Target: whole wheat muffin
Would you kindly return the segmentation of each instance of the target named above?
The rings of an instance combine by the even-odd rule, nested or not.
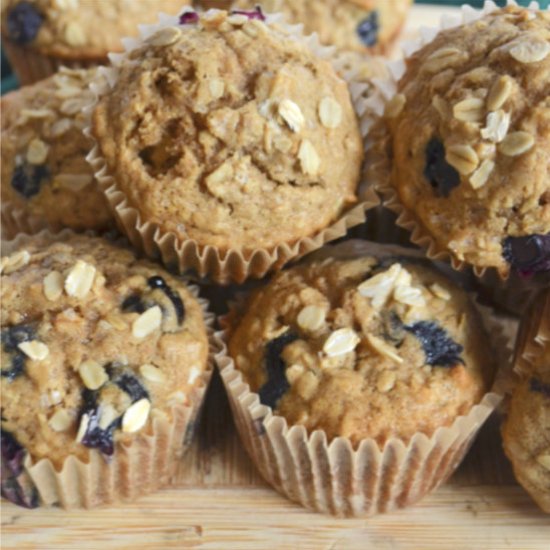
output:
[[[533,301],[532,306],[523,318],[517,344],[515,368],[521,378],[513,392],[506,420],[502,429],[505,450],[513,465],[516,478],[545,512],[550,513],[550,291],[546,290],[538,295]]]
[[[367,48],[372,52],[385,53],[396,39],[404,23],[412,0],[264,0],[260,2],[252,0],[199,0],[194,2],[195,6],[203,8],[218,8],[227,9],[231,7],[239,9],[251,9],[258,5],[268,12],[284,14],[288,22],[304,24],[304,33],[309,34],[316,32],[322,42],[343,49],[363,51]]]
[[[465,293],[424,262],[402,257],[377,258],[364,256],[356,259],[340,260],[332,259],[291,268],[275,276],[271,282],[254,293],[233,325],[229,337],[228,352],[252,391],[259,393],[260,402],[273,408],[275,413],[284,416],[290,425],[304,425],[308,432],[323,430],[329,441],[338,436],[348,438],[356,448],[363,439],[374,438],[381,447],[393,436],[407,443],[418,432],[431,436],[439,427],[451,425],[458,416],[466,415],[490,388],[493,375],[491,353],[486,334],[478,314]]]
[[[155,23],[160,12],[175,14],[189,3],[184,0],[5,0],[2,4],[1,20],[2,38],[7,53],[21,83],[29,84],[52,73],[61,65],[88,66],[107,63],[107,53],[122,50],[121,38],[138,35],[138,24]]]
[[[32,86],[26,87],[2,97],[0,106],[2,139],[1,160],[1,196],[4,206],[3,215],[13,215],[12,208],[19,211],[23,227],[10,228],[28,231],[28,221],[32,218],[31,228],[47,227],[56,230],[66,227],[75,230],[87,230],[104,231],[114,227],[114,221],[103,193],[99,189],[91,168],[85,159],[92,146],[92,140],[83,134],[83,128],[89,124],[88,117],[83,114],[83,107],[91,102],[92,95],[88,88],[96,73],[95,69],[83,70],[61,68],[57,74]]]
[[[89,487],[90,481],[81,480],[82,502],[92,506],[116,497],[140,494],[167,481],[184,449],[183,440],[194,413],[182,416],[182,407],[197,412],[211,372],[208,361],[208,341],[203,309],[183,283],[154,264],[136,259],[132,252],[95,237],[68,235],[59,243],[41,233],[9,256],[2,258],[1,313],[3,494],[21,504],[36,505],[36,495],[24,489],[18,478],[27,479],[32,464],[46,458],[59,473],[70,458],[89,464],[93,453],[101,453],[117,473],[104,472],[106,486]],[[153,440],[160,419],[173,427]],[[129,467],[121,466],[121,462],[135,464],[143,483],[141,488]],[[98,474],[84,470],[83,477]]]
[[[246,15],[215,11],[201,16],[191,11],[181,16],[179,25],[163,28],[127,55],[115,66],[116,80],[113,88],[100,98],[93,116],[93,132],[109,171],[131,207],[137,210],[143,222],[155,223],[163,233],[172,232],[179,242],[193,238],[199,245],[211,245],[222,251],[229,249],[245,252],[294,242],[327,227],[355,201],[363,153],[362,139],[346,82],[338,76],[330,63],[315,56],[306,45],[265,22],[260,11]]]
[[[427,236],[434,243],[433,253],[447,251],[456,259],[480,269],[494,267],[505,277],[511,268],[523,271],[548,271],[550,267],[550,84],[550,13],[509,6],[457,27],[440,31],[434,39],[406,60],[406,72],[397,84],[397,95],[387,104],[385,118],[389,135],[387,155],[391,163],[391,184],[402,207],[417,227],[417,237]]]

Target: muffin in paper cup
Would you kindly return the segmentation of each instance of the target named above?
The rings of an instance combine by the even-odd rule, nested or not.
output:
[[[65,508],[92,507],[132,499],[170,483],[182,456],[192,440],[201,406],[213,369],[213,356],[217,349],[212,339],[213,316],[206,311],[207,303],[197,298],[198,292],[150,262],[137,260],[132,252],[98,237],[65,231],[55,236],[45,231],[33,236],[21,234],[14,240],[3,244],[2,273],[2,495],[16,504],[28,507],[57,504]],[[28,307],[41,314],[29,322]],[[12,290],[22,284],[26,291],[24,297]],[[24,414],[17,413],[24,402]]]
[[[2,34],[2,46],[21,85],[28,85],[52,75],[62,66],[75,69],[89,68],[108,63],[108,53],[121,50],[121,38],[135,33],[138,24],[154,21],[159,10],[177,13],[185,3],[181,0],[141,0],[137,1],[105,0],[5,0],[2,4],[1,20]]]
[[[275,275],[271,283],[252,296],[249,302],[236,304],[223,322],[225,330],[217,335],[227,346],[216,358],[242,442],[264,478],[282,494],[312,510],[342,516],[365,516],[411,505],[447,479],[460,463],[480,427],[500,401],[509,355],[498,324],[487,309],[475,307],[469,297],[413,250],[352,240],[334,247],[328,246],[303,263]],[[428,322],[433,338],[425,335],[422,355],[416,355],[419,344],[410,339],[397,344],[400,317],[404,311],[389,294],[414,303],[402,317],[412,331],[426,321],[426,303],[433,312],[455,306],[465,318],[446,324],[449,319]],[[442,402],[458,404],[454,412],[429,410],[442,376],[459,392]],[[346,326],[351,303],[365,325],[386,317],[388,337]],[[419,385],[414,392],[404,393],[401,376],[415,363],[409,383]],[[478,348],[486,329],[499,360],[485,349]],[[388,297],[385,306],[372,291],[380,282]],[[447,354],[432,353],[435,340],[446,341]],[[330,294],[328,310],[310,303]],[[266,303],[271,299],[277,310],[277,325]],[[426,409],[425,421],[418,416],[420,402]],[[396,276],[396,285],[388,289],[386,278]],[[263,352],[263,338],[257,334],[272,336]],[[383,403],[392,403],[397,412],[391,414]],[[368,318],[369,308],[382,308]],[[357,281],[363,295],[352,289]],[[252,318],[258,307],[265,313]],[[378,412],[364,412],[371,404]],[[419,277],[430,286],[418,286]],[[343,327],[336,330],[328,329],[327,324]],[[245,324],[251,339],[243,337]],[[324,363],[323,369],[316,369],[315,362]],[[423,386],[430,377],[430,390]],[[265,368],[253,370],[260,362]],[[306,279],[312,286],[300,285]],[[412,378],[425,376],[424,382]],[[368,373],[367,360],[373,363]]]
[[[66,227],[77,231],[91,230],[102,232],[114,229],[116,221],[110,212],[107,200],[95,181],[91,166],[85,160],[93,143],[83,133],[84,127],[90,125],[81,109],[89,103],[91,95],[89,84],[97,75],[94,69],[86,71],[62,68],[53,76],[32,86],[28,86],[3,96],[1,100],[1,112],[2,148],[1,153],[2,199],[1,210],[4,238],[12,238],[19,232],[34,233],[46,228],[56,232]]]
[[[536,295],[523,316],[516,344],[514,367],[517,377],[516,383],[510,392],[511,396],[507,409],[507,415],[502,427],[504,450],[512,463],[515,475],[518,481],[546,513],[550,513],[550,288]]]
[[[368,101],[379,117],[372,128],[367,149],[369,176],[388,208],[397,214],[397,224],[410,232],[410,240],[425,249],[429,258],[450,260],[455,270],[470,266],[478,278],[489,274],[505,281],[511,272],[536,273],[523,287],[539,278],[547,280],[550,261],[550,221],[548,207],[548,135],[544,121],[549,116],[550,105],[536,96],[536,77],[549,63],[547,29],[550,12],[538,10],[535,2],[528,8],[518,8],[514,2],[500,10],[491,1],[479,12],[465,5],[460,16],[443,18],[439,29],[420,29],[421,39],[405,45],[405,60],[389,63],[392,78],[377,80],[378,93]],[[485,54],[493,32],[498,39]],[[530,82],[529,91],[525,94],[519,82]],[[518,292],[517,283],[509,286],[509,293]],[[509,25],[510,36],[500,31],[503,26]],[[522,75],[522,80],[514,79],[513,75]],[[544,89],[544,75],[540,81]]]
[[[299,28],[280,23],[280,16],[265,15],[259,10],[242,14],[212,10],[200,15],[190,10],[177,17],[161,16],[159,25],[142,27],[140,40],[125,40],[126,54],[111,56],[113,66],[105,71],[109,86],[92,87],[99,98],[93,109],[91,134],[97,142],[89,157],[96,176],[133,246],[181,271],[190,269],[217,282],[241,282],[250,277],[258,278],[344,234],[348,228],[364,221],[366,209],[378,203],[378,199],[363,177],[364,136],[371,116],[365,105],[368,88],[363,82],[355,82],[351,72],[339,72],[339,61],[330,48],[320,47],[316,36],[302,37]],[[130,114],[121,113],[121,104],[144,113],[140,132],[132,137],[129,124]],[[162,76],[165,64],[176,63],[178,70],[167,80]],[[144,56],[142,77],[131,74],[139,56]],[[197,45],[205,58],[185,58]],[[250,74],[256,74],[245,97],[241,82],[249,81]],[[131,93],[132,82],[150,82]],[[115,99],[121,94],[131,94],[132,102]],[[263,57],[271,59],[272,71],[268,71]],[[222,34],[231,44],[231,48],[219,41]],[[122,123],[120,128],[112,126],[113,116]],[[288,51],[289,60],[283,62],[281,50]],[[244,56],[239,62],[233,48]],[[189,68],[205,65],[202,72]]]

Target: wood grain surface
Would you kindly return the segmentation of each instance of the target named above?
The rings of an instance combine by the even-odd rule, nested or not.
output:
[[[414,507],[390,514],[363,519],[339,519],[309,512],[283,498],[265,484],[250,462],[238,440],[220,379],[217,374],[209,391],[196,441],[182,462],[176,485],[144,498],[115,507],[90,510],[65,511],[57,508],[24,509],[3,501],[1,507],[1,546],[3,550],[19,549],[80,550],[114,549],[151,550],[183,548],[222,550],[352,550],[359,549],[470,550],[529,549],[550,550],[550,517],[540,512],[524,490],[515,482],[510,466],[502,451],[499,430],[500,418],[495,414],[481,431],[467,458],[449,482]],[[433,24],[442,10],[425,7],[414,11],[408,28],[413,29],[420,24]]]

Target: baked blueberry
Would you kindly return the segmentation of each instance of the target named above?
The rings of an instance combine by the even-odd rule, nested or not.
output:
[[[267,382],[260,388],[259,393],[261,403],[270,407],[275,408],[277,402],[284,394],[290,386],[285,375],[285,364],[281,357],[282,352],[287,345],[298,339],[298,335],[290,331],[287,331],[267,344],[264,359],[264,364],[267,375]]]
[[[26,451],[8,431],[1,429],[1,484],[1,493],[3,497],[17,505],[29,508],[35,508],[39,506],[39,502],[37,490],[29,476],[23,470],[23,462],[26,455]]]
[[[124,299],[121,306],[122,311],[126,313],[143,313],[147,308],[146,304],[143,301],[141,295],[136,293],[131,295]]]
[[[3,363],[1,367],[1,375],[11,381],[21,375],[24,371],[26,356],[17,346],[23,342],[33,340],[35,336],[35,332],[32,326],[28,325],[16,325],[5,329],[1,331],[1,340],[3,351],[10,355],[10,363],[7,365]]]
[[[231,13],[233,15],[243,15],[249,19],[254,19],[262,21],[265,21],[265,17],[260,6],[258,4],[254,10],[232,10]]]
[[[437,138],[432,138],[428,143],[425,150],[426,163],[425,164],[424,175],[431,185],[437,192],[439,196],[448,197],[452,190],[460,184],[460,176],[456,169],[449,164],[445,158],[445,148],[443,143]]]
[[[534,392],[541,393],[550,399],[550,384],[547,384],[534,377],[532,377],[529,384],[530,390]]]
[[[182,301],[180,295],[169,286],[161,276],[155,276],[148,279],[148,284],[151,289],[161,289],[172,303],[176,316],[178,325],[182,325],[184,320],[185,312],[184,306]]]
[[[431,321],[420,321],[410,325],[404,325],[404,329],[414,335],[420,342],[426,357],[426,363],[433,366],[448,367],[452,367],[460,363],[465,364],[460,356],[463,350],[463,346],[457,343],[450,337],[446,331],[435,322]]]
[[[148,392],[135,376],[127,373],[123,373],[113,378],[113,381],[119,388],[128,394],[133,402],[138,401],[143,398],[149,398]]]
[[[370,47],[376,45],[378,38],[379,27],[380,29],[378,10],[373,10],[375,11],[370,12],[368,16],[360,22],[357,28],[357,33],[362,41],[365,45]]]
[[[19,44],[23,45],[32,42],[38,33],[44,21],[44,17],[31,2],[22,1],[15,5],[7,14],[7,30],[10,39]]]
[[[193,11],[187,11],[180,15],[179,20],[179,24],[183,25],[188,24],[195,24],[198,22],[199,18],[198,13]]]
[[[30,198],[39,193],[42,183],[50,179],[50,172],[47,166],[41,165],[32,165],[25,162],[16,166],[13,172],[11,182],[12,187],[20,194],[26,198]]]
[[[509,237],[504,241],[503,248],[503,256],[510,265],[519,271],[528,273],[550,271],[550,233],[545,235],[533,235],[521,237]]]

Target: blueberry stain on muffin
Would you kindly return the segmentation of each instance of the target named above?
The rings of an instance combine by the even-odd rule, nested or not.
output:
[[[8,12],[7,19],[7,27],[9,38],[18,44],[23,45],[31,43],[37,35],[44,21],[44,17],[36,8],[32,3],[23,1],[17,4]]]
[[[540,393],[546,397],[550,398],[550,384],[544,383],[540,380],[534,377],[530,379],[529,387],[532,392]]]
[[[264,363],[267,375],[267,382],[260,388],[259,393],[261,403],[275,409],[277,401],[286,393],[290,386],[285,374],[285,363],[281,357],[282,352],[286,346],[298,339],[298,335],[289,330],[271,341],[267,344],[265,354]]]
[[[242,15],[246,17],[251,20],[256,20],[265,21],[265,17],[260,6],[257,5],[254,10],[232,10],[230,15]]]
[[[147,391],[141,383],[136,377],[132,375],[127,373],[122,374],[114,377],[113,381],[120,389],[127,393],[130,398],[132,402],[136,402],[144,398],[149,398],[149,395]]]
[[[85,388],[82,393],[83,404],[80,417],[80,426],[84,421],[85,430],[81,440],[82,444],[90,448],[94,448],[100,450],[105,456],[111,456],[114,452],[114,443],[113,436],[114,430],[120,427],[121,423],[121,417],[119,416],[114,419],[106,426],[101,426],[100,404],[98,402],[98,392]]]
[[[375,11],[370,12],[368,16],[360,22],[357,28],[357,33],[363,43],[367,46],[374,46],[378,41],[378,34],[380,26],[379,19],[378,10],[373,10]]]
[[[1,341],[3,351],[10,355],[10,361],[8,365],[2,364],[1,375],[11,381],[24,373],[26,357],[22,350],[18,347],[20,343],[33,341],[35,334],[34,329],[29,325],[16,325],[5,329],[1,331]]]
[[[17,166],[16,166],[13,172],[11,182],[12,187],[21,195],[28,199],[38,194],[44,181],[49,181],[51,176],[48,167],[44,165],[34,165],[27,163],[23,163]]]
[[[424,175],[431,185],[437,192],[439,196],[448,197],[452,190],[460,184],[460,176],[456,169],[449,164],[445,158],[445,146],[438,138],[432,138],[428,143],[425,150],[426,162],[424,171]]]
[[[22,447],[11,433],[3,429],[1,431],[1,464],[2,468],[1,473],[1,492],[2,496],[14,504],[28,508],[37,508],[39,505],[39,500],[36,488],[30,479],[23,471],[23,463],[26,456],[26,450]]]
[[[455,342],[442,327],[433,321],[420,321],[410,325],[405,325],[404,329],[414,335],[420,342],[426,357],[426,363],[431,366],[448,367],[456,366],[458,363],[465,364],[460,355],[463,350],[463,346]]]
[[[521,272],[529,273],[550,271],[550,233],[545,235],[538,235],[538,234],[520,237],[508,237],[503,244],[503,257],[512,267]]]

